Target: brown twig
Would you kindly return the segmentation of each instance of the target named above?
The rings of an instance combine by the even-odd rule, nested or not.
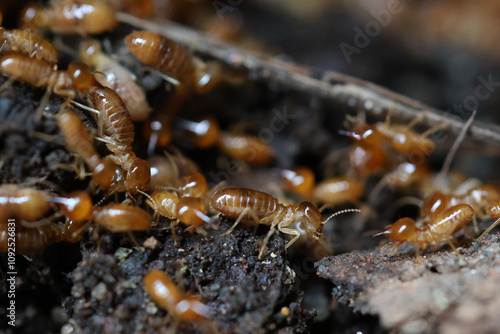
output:
[[[263,80],[270,83],[274,83],[283,88],[306,93],[310,95],[325,98],[355,110],[362,110],[376,116],[380,116],[390,109],[393,115],[403,121],[410,121],[423,112],[426,114],[421,123],[429,127],[443,123],[448,123],[447,130],[456,135],[460,133],[467,119],[462,119],[458,117],[425,105],[417,101],[361,79],[332,71],[325,72],[315,71],[289,63],[255,52],[243,50],[239,48],[213,39],[193,29],[170,21],[158,23],[140,19],[125,13],[117,13],[118,20],[131,25],[136,28],[156,32],[182,44],[195,53],[215,59],[233,68],[248,70],[250,78],[254,80]],[[475,121],[469,131],[469,136],[474,139],[473,146],[480,146],[483,150],[489,147],[483,143],[500,144],[500,127],[495,125],[488,125]]]

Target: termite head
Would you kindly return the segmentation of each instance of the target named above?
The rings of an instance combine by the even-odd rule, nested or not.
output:
[[[305,201],[305,202],[300,203],[298,207],[298,211],[304,215],[304,220],[301,226],[310,238],[317,240],[322,236],[323,218],[320,212],[316,206],[310,202]]]
[[[33,31],[35,31],[41,28],[47,27],[49,24],[49,16],[45,9],[44,9],[38,4],[33,2],[26,5],[21,13],[20,26],[23,28],[28,28]]]
[[[95,78],[93,74],[88,67],[84,64],[79,62],[74,61],[69,64],[67,71],[68,74],[72,80],[74,87],[80,92],[84,92],[90,87],[103,87],[99,83]]]
[[[375,126],[370,125],[366,124],[363,124],[356,127],[351,131],[341,131],[341,133],[347,136],[360,145],[372,147],[378,147],[382,144],[383,138],[382,134],[377,130]]]
[[[86,64],[90,66],[95,66],[97,65],[97,61],[96,57],[100,52],[101,54],[101,44],[99,41],[95,40],[89,40],[84,42],[80,45],[80,49],[78,55],[81,60]]]
[[[414,236],[416,232],[416,228],[415,221],[410,218],[406,217],[400,219],[388,227],[383,231],[374,235],[375,236],[382,236],[380,235],[388,236],[395,243],[399,244],[410,240]]]
[[[140,190],[144,191],[148,189],[151,177],[149,164],[144,160],[136,158],[132,163],[128,171],[127,177],[125,183],[127,191],[133,195],[137,194],[137,190]]]

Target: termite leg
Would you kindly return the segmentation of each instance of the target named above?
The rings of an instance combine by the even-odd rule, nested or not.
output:
[[[447,242],[452,249],[457,255],[459,258],[463,258],[463,257],[458,251],[453,243],[450,239],[447,239]]]
[[[473,224],[475,233],[479,233],[479,231],[477,219],[475,215],[474,214],[473,220]]]
[[[275,226],[272,225],[264,240],[259,252],[258,259],[261,260],[262,256],[266,253],[267,249],[267,244],[271,236],[274,234],[275,230]]]
[[[141,246],[139,244],[137,240],[133,234],[132,231],[129,231],[127,232],[129,237],[136,248],[143,252],[146,251],[144,250],[146,249]]]
[[[476,241],[476,240],[466,225],[465,227],[464,225],[463,229],[466,234],[474,241]],[[476,218],[474,215],[474,220],[475,222]]]
[[[256,223],[257,227],[259,223],[259,219],[251,209],[247,207],[248,208],[245,208],[236,220],[234,224],[232,225],[230,229],[223,234],[222,235],[223,237],[228,235],[232,233],[234,229],[239,223],[244,216],[248,213],[250,214]]]
[[[285,250],[286,249],[292,245],[300,236],[300,232],[297,230],[290,228],[279,228],[278,226],[279,231],[285,234],[294,235],[294,236],[290,241],[289,240],[285,246]]]

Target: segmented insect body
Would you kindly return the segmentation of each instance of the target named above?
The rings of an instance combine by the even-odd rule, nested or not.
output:
[[[148,189],[150,178],[150,170],[147,162],[137,157],[133,151],[131,145],[134,139],[134,126],[129,114],[124,104],[120,98],[112,89],[105,87],[89,87],[88,94],[93,105],[99,112],[99,118],[103,125],[103,132],[110,139],[105,141],[108,148],[114,154],[115,162],[122,167],[127,173],[125,184],[126,190],[135,195],[138,189],[144,191]]]
[[[228,188],[223,190],[216,192],[211,199],[210,204],[214,209],[231,218],[236,219],[236,222],[226,234],[230,233],[240,221],[253,222],[257,224],[264,224],[272,226],[264,241],[264,245],[260,248],[259,259],[264,254],[266,245],[269,239],[277,227],[280,232],[294,236],[286,245],[286,249],[295,242],[300,236],[300,232],[296,229],[288,227],[294,222],[300,222],[300,226],[308,236],[326,248],[330,248],[322,232],[324,222],[321,214],[317,208],[310,202],[303,202],[299,204],[286,206],[279,203],[277,199],[266,193],[254,190],[238,188]]]
[[[421,210],[421,216],[431,216],[443,211],[445,209],[460,204],[469,204],[474,210],[476,214],[482,218],[488,217],[488,208],[491,202],[500,201],[500,192],[496,187],[489,185],[479,185],[460,195],[452,194],[447,194],[440,192],[435,192],[425,200]]]
[[[16,226],[15,232],[9,231],[7,223],[0,225],[0,252],[7,252],[8,250],[9,238],[15,238],[15,250],[16,254],[25,255],[29,255],[43,251],[48,246],[54,243],[64,241],[64,234],[61,228],[56,224],[52,223],[40,226],[36,228],[27,228]]]
[[[423,227],[417,227],[414,220],[410,218],[401,218],[393,224],[388,227],[382,232],[375,235],[376,236],[385,235],[391,238],[395,251],[403,242],[408,241],[414,244],[418,253],[419,248],[425,249],[429,243],[435,245],[443,241],[447,240],[451,247],[455,248],[448,238],[461,229],[474,217],[474,210],[469,204],[459,204],[441,212],[435,214],[430,222]]]
[[[317,200],[324,203],[334,205],[358,201],[364,195],[364,185],[360,182],[356,180],[347,178],[329,178],[320,182],[315,188],[312,196]]]
[[[164,273],[158,270],[150,270],[143,278],[144,289],[155,303],[181,320],[198,322],[208,319],[209,313],[209,307],[198,298],[184,293],[180,291],[172,280]]]
[[[221,132],[218,137],[217,146],[221,151],[235,159],[244,161],[251,165],[255,165],[260,166],[269,164],[275,156],[275,151],[266,143],[255,137],[243,134],[238,134]]]
[[[61,0],[59,1],[52,1],[48,7],[44,8],[34,3],[29,4],[24,8],[21,18],[21,26],[29,28],[33,30],[40,29],[49,29],[55,32],[66,34],[99,34],[114,29],[118,23],[114,15],[114,11],[109,6],[102,2],[95,0]]]
[[[125,43],[131,53],[144,63],[171,77],[178,79],[184,84],[190,87],[194,87],[195,74],[195,68],[189,54],[185,48],[176,42],[156,33],[147,31],[136,31],[125,37]]]
[[[49,88],[57,94],[66,95],[74,98],[73,83],[69,75],[64,71],[59,71],[46,62],[20,54],[13,54],[11,55],[6,55],[0,59],[0,70],[6,75],[16,80],[22,81],[39,88]]]
[[[47,199],[50,195],[48,192],[31,188],[21,188],[16,185],[5,184],[0,186],[0,222],[6,222],[8,218],[16,218],[20,220],[33,221],[46,214],[51,208],[51,203]]]
[[[92,141],[81,120],[73,111],[64,110],[58,117],[58,125],[65,138],[67,149],[83,159],[92,172],[92,178],[95,183],[101,186],[102,190],[107,190],[111,189],[115,191],[121,190],[122,186],[121,177],[119,168],[113,161],[108,158],[102,159],[97,152]]]
[[[16,52],[21,53],[29,57],[44,61],[49,64],[53,65],[58,62],[58,55],[52,44],[47,40],[39,36],[27,29],[25,30],[14,29],[10,30],[0,27],[0,54],[11,52]]]
[[[113,203],[103,207],[96,207],[93,212],[92,218],[94,222],[103,226],[112,232],[144,231],[149,230],[151,223],[151,217],[147,212],[140,208],[117,203]]]
[[[85,64],[92,67],[97,71],[104,74],[96,77],[97,81],[101,84],[112,89],[121,97],[127,108],[133,121],[144,121],[149,115],[151,109],[147,101],[146,96],[142,88],[136,84],[134,75],[126,68],[122,66],[115,60],[103,53],[101,49],[101,44],[97,41],[88,41],[81,46],[79,56]]]

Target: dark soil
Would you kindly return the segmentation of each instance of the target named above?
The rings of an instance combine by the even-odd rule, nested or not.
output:
[[[464,247],[457,248],[461,257],[446,247],[439,251],[436,246],[425,252],[419,264],[411,247],[406,252],[393,256],[382,255],[378,250],[358,251],[323,259],[316,264],[318,275],[334,283],[333,297],[341,303],[347,305],[364,314],[377,315],[384,327],[396,329],[404,333],[496,333],[500,327],[498,312],[500,296],[500,234],[486,236],[481,242],[465,242]]]

